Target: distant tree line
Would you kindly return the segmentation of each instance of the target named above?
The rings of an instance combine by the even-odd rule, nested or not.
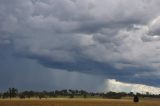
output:
[[[0,93],[0,98],[11,98],[9,99],[14,98],[19,98],[23,99],[28,98],[40,98],[38,99],[47,98],[45,99],[50,98],[66,97],[69,98],[78,98],[76,97],[81,98],[104,98],[119,99],[123,97],[134,97],[134,93],[132,92],[128,93],[124,92],[111,92],[103,93],[89,92],[82,90],[73,90],[69,89],[69,90],[66,89],[62,90],[46,91],[26,91],[18,92],[18,89],[14,88],[10,88],[5,92]],[[139,97],[146,98],[144,97],[160,98],[160,94],[158,95],[154,95],[147,92],[148,93],[144,94],[137,93],[137,96]]]
[[[0,97],[3,98],[12,98],[17,97],[18,93],[18,90],[14,88],[9,88],[8,91],[4,92],[5,93],[0,93]]]

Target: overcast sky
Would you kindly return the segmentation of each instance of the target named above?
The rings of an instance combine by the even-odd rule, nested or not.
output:
[[[159,90],[160,84],[160,36],[160,0],[0,0],[0,89],[3,90],[9,87],[15,87],[22,90],[27,89],[37,90],[68,89],[82,89],[92,91],[108,91],[115,83],[115,86],[123,85],[120,90],[125,91],[130,91],[136,88],[135,86],[152,87]],[[125,89],[127,83],[129,87]]]

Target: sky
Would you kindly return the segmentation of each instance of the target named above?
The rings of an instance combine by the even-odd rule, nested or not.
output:
[[[144,92],[160,93],[159,87],[160,87],[160,38],[160,0],[80,0],[0,0],[0,90],[4,90],[10,87],[15,87],[21,90],[43,90],[66,89],[82,89],[90,91],[106,92],[112,90],[116,91],[137,92]],[[145,88],[145,91],[141,90]]]

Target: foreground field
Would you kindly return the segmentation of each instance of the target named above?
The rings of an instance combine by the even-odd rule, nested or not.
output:
[[[121,100],[104,99],[48,99],[44,100],[46,99],[38,100],[39,99],[23,100],[15,99],[13,100],[0,100],[0,106],[160,106],[160,101],[158,100],[143,100],[139,103],[134,103],[130,100],[121,99]]]

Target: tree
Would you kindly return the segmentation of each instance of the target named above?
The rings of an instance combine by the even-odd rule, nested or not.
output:
[[[131,91],[128,95],[133,97],[134,95],[133,91],[132,93]]]
[[[28,98],[32,97],[36,94],[35,93],[34,91],[25,91],[20,94]]]
[[[70,94],[70,98],[74,98],[74,94]]]
[[[4,92],[2,96],[4,98],[2,99],[7,98],[10,96],[9,92]]]
[[[83,98],[87,98],[87,94],[85,94],[87,93],[83,94]]]
[[[20,95],[19,93],[19,97],[22,99],[25,99],[25,95],[21,93]]]
[[[47,92],[45,91],[41,92],[39,92],[38,97],[39,95],[39,99],[46,98],[47,98]]]
[[[2,93],[0,93],[0,99],[2,97]]]
[[[12,97],[16,97],[18,93],[18,90],[14,88],[9,88],[9,96],[11,100]]]

